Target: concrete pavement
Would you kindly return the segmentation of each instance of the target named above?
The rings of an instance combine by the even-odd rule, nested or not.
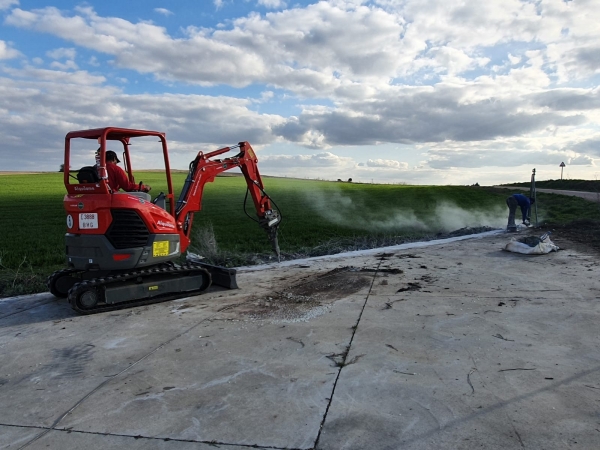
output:
[[[64,300],[57,300],[48,294],[0,300],[0,448],[46,449],[115,448],[228,450],[248,448],[291,449],[523,449],[600,448],[600,264],[597,256],[568,250],[534,257],[500,251],[512,235],[499,234],[424,247],[403,248],[340,258],[323,258],[268,270],[248,269],[238,275],[239,291],[213,290],[201,296],[134,309],[88,316],[76,316]]]

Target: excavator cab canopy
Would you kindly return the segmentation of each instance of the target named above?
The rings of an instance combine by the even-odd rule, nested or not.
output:
[[[110,192],[106,181],[107,177],[106,170],[106,151],[113,150],[119,155],[121,151],[117,148],[109,148],[110,142],[120,142],[122,146],[122,152],[119,158],[124,163],[124,169],[130,181],[134,182],[133,168],[131,162],[130,147],[133,138],[156,137],[161,144],[168,192],[164,197],[171,215],[175,216],[175,205],[167,143],[165,133],[156,131],[109,127],[69,132],[65,138],[64,166],[64,184],[69,194],[91,193],[106,194]],[[73,165],[76,160],[81,160],[82,155],[78,154],[78,158],[73,157],[74,148],[73,141],[77,139],[95,140],[98,145],[91,146],[85,151],[86,165],[79,168]]]

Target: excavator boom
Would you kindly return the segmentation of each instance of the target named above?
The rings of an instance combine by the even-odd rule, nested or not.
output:
[[[202,197],[205,184],[213,181],[218,174],[234,168],[240,168],[247,184],[247,188],[256,209],[257,221],[266,233],[279,260],[280,254],[277,236],[277,231],[281,218],[279,212],[272,207],[270,197],[265,193],[263,183],[257,165],[258,160],[249,142],[240,142],[237,146],[226,147],[207,153],[199,152],[194,160],[190,163],[189,172],[175,209],[175,219],[181,238],[181,250],[185,252],[191,241],[191,231],[194,213],[201,210]],[[238,148],[239,152],[234,156],[216,159],[217,157]]]

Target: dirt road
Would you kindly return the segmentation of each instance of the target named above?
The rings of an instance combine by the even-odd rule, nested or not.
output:
[[[573,191],[567,190],[544,189],[536,188],[536,192],[545,193],[560,194],[558,195],[576,196],[593,202],[600,203],[600,193],[596,192]],[[515,191],[522,191],[529,192],[531,189],[518,186],[493,186],[494,188],[509,189]]]

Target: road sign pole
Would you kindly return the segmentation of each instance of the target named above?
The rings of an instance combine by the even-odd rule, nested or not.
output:
[[[535,221],[535,225],[537,228],[538,224],[538,220],[537,203],[536,193],[535,180],[535,175],[536,171],[535,167],[532,171],[530,189],[530,193],[529,197],[534,200]],[[531,210],[530,213],[531,215]]]

